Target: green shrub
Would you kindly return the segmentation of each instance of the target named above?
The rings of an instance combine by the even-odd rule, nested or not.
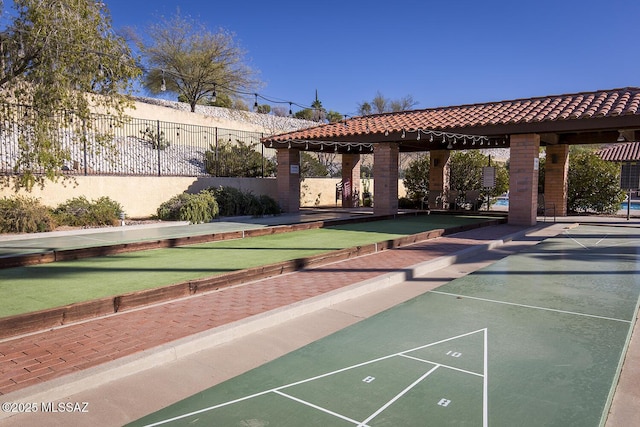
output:
[[[54,211],[54,215],[60,224],[72,226],[100,226],[117,224],[122,210],[122,206],[108,197],[102,197],[93,201],[89,201],[84,195],[76,198],[71,199],[60,205]]]
[[[253,215],[277,215],[282,212],[279,205],[277,201],[271,197],[267,195],[260,195],[258,199],[260,208],[260,212]]]
[[[219,214],[218,204],[213,194],[208,191],[203,191],[197,194],[182,193],[173,197],[168,201],[163,203],[157,210],[158,218],[162,220],[173,220],[188,221],[192,223],[200,223],[209,222],[215,218]]]
[[[427,203],[423,203],[422,201],[418,201],[407,197],[402,197],[398,199],[398,208],[403,209],[417,209],[422,208],[427,206]]]
[[[55,226],[55,222],[52,216],[50,209],[40,203],[39,199],[21,196],[16,196],[11,198],[6,198],[0,199],[0,232],[5,233],[27,233],[44,232],[53,230]]]
[[[233,187],[221,187],[215,188],[211,188],[207,191],[213,192],[215,198],[218,203],[220,212],[220,216],[232,216],[247,215],[247,205],[248,205],[246,193]]]
[[[207,190],[213,193],[218,203],[220,211],[220,216],[226,216],[224,217],[249,215],[256,216],[273,215],[280,214],[281,210],[277,202],[272,198],[266,195],[256,196],[248,191],[243,191],[233,187],[221,187],[216,188],[211,188]]]

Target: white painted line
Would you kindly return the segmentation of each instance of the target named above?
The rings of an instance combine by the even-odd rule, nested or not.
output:
[[[564,235],[565,234],[570,237],[569,238],[580,246],[584,248],[585,249],[590,249],[578,241],[572,236],[571,235],[568,231],[564,231]]]
[[[276,390],[274,392],[284,397],[300,403],[331,415],[336,417],[350,422],[363,427],[368,427],[355,420],[324,408],[306,401],[287,394]]]
[[[275,390],[280,390],[309,382],[353,369],[398,356],[435,345],[453,340],[474,334],[482,331],[485,329],[481,329],[473,332],[463,334],[414,348],[406,350],[361,363],[343,368],[335,371],[329,372],[313,377],[302,380],[273,389]]]
[[[77,240],[85,240],[99,242],[113,243],[114,241],[115,240],[108,239],[104,239],[79,235],[80,236],[75,236]]]
[[[579,316],[626,323],[632,323],[629,320],[613,318],[604,316],[600,316],[583,313],[562,310],[530,305],[514,303],[509,302],[469,296],[461,294],[456,294],[432,290],[427,292],[437,294],[470,299],[494,303],[514,306],[539,310],[547,311]]]
[[[603,238],[602,236],[602,239],[598,240],[595,245],[597,246],[609,236],[609,234],[605,234]]]
[[[168,419],[159,421],[151,424],[145,425],[145,427],[152,427],[161,425],[178,420],[202,413],[206,412],[226,406],[236,403],[251,399],[259,396],[267,394],[274,390],[268,390],[247,396],[237,399],[195,411],[181,415]]]
[[[363,423],[358,424],[358,427],[363,427],[370,421],[386,409],[401,397],[421,382],[438,368],[441,365],[436,365],[406,388],[393,398],[375,412],[362,422]]]
[[[486,327],[484,330],[484,350],[483,383],[483,427],[488,427],[488,330]]]
[[[484,375],[482,374],[458,368],[448,365],[439,364],[435,362],[429,360],[403,354],[399,356],[406,358],[415,360],[421,362],[440,366],[447,369],[458,371],[463,373],[472,375],[480,377],[484,377]]]
[[[404,355],[404,353],[408,353],[435,345],[471,335],[486,330],[485,328],[438,341],[378,358],[316,376],[257,393],[227,402],[205,408],[151,424],[144,427],[151,427],[160,425],[209,411],[264,395],[270,393],[285,394],[280,392],[281,390],[316,380],[364,366],[395,357]],[[358,424],[364,427],[367,420]],[[443,366],[438,364],[436,367]],[[434,367],[429,373],[435,369]]]

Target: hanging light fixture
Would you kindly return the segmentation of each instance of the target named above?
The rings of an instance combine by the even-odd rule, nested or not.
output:
[[[216,84],[214,83],[213,87],[213,91],[210,99],[211,103],[215,103],[217,101]]]
[[[160,91],[165,92],[167,88],[166,87],[165,73],[163,69],[162,72],[162,79],[160,89]]]
[[[292,109],[292,102],[289,102],[289,115],[290,117],[293,116]]]

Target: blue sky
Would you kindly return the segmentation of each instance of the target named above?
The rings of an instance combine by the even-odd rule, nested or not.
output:
[[[115,29],[130,25],[140,32],[159,15],[172,16],[179,6],[182,13],[201,21],[212,31],[223,28],[235,34],[236,41],[246,51],[245,62],[260,72],[258,78],[265,83],[257,92],[269,98],[310,105],[317,91],[324,108],[355,116],[358,104],[372,99],[378,91],[387,98],[397,99],[410,94],[418,103],[415,108],[424,108],[521,98],[640,85],[640,47],[636,25],[640,17],[640,0],[544,0],[540,1],[504,0],[339,1],[237,1],[106,0]]]

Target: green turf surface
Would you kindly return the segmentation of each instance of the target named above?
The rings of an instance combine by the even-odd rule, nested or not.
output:
[[[349,247],[384,241],[433,229],[448,228],[495,219],[490,217],[432,215],[401,217],[397,219],[353,224],[243,239],[124,254],[10,269],[0,270],[0,317],[24,313],[146,289],[154,288],[262,265],[315,255]]]

